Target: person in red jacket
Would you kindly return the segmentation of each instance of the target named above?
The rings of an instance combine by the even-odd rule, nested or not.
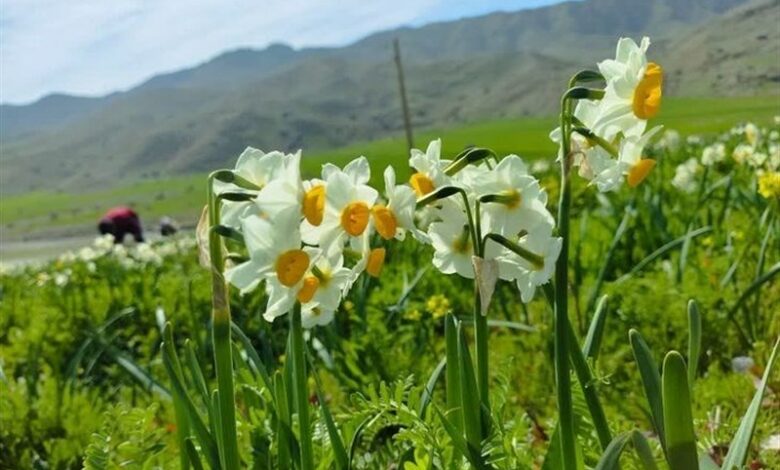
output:
[[[101,219],[98,225],[99,232],[104,235],[109,234],[113,235],[115,243],[122,243],[126,234],[131,234],[136,242],[143,242],[144,240],[140,220],[137,214],[131,209],[127,207],[117,207],[109,210]]]

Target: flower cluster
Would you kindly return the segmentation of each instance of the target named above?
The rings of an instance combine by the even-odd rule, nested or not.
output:
[[[441,142],[437,140],[430,143],[425,153],[413,149],[409,164],[416,171],[409,180],[419,196],[432,200],[425,218],[432,221],[427,228],[427,237],[418,237],[434,246],[433,264],[441,273],[459,275],[466,278],[475,278],[475,257],[496,262],[498,278],[516,283],[525,302],[530,301],[536,287],[547,282],[551,277],[561,246],[561,240],[553,236],[554,220],[546,208],[547,196],[535,178],[529,174],[527,166],[518,155],[505,156],[494,167],[485,159],[464,166],[460,163],[469,159],[468,150],[459,161],[451,162],[440,158]],[[436,194],[447,194],[446,198],[439,199]]]
[[[579,174],[593,183],[603,192],[617,189],[625,179],[630,187],[635,187],[645,179],[655,165],[655,161],[643,157],[644,149],[652,137],[662,129],[659,125],[647,131],[647,121],[656,115],[660,107],[662,94],[663,72],[659,65],[648,61],[646,55],[650,42],[645,36],[639,45],[629,38],[621,38],[618,43],[615,58],[600,62],[597,66],[606,86],[602,93],[593,93],[592,99],[580,99],[575,107],[571,138],[573,163],[579,170]],[[558,144],[562,141],[561,128],[556,128],[549,137]]]
[[[249,256],[247,260],[228,268],[225,273],[227,280],[244,294],[264,283],[268,301],[264,317],[270,321],[290,311],[297,301],[301,304],[302,321],[305,327],[329,323],[344,296],[363,272],[375,277],[380,275],[386,252],[381,243],[388,240],[404,238],[406,231],[415,231],[413,220],[416,200],[411,186],[396,184],[394,169],[388,167],[384,172],[385,190],[382,198],[377,190],[369,186],[370,168],[366,157],[356,158],[342,169],[329,163],[323,166],[320,178],[302,180],[300,166],[301,154],[265,153],[249,147],[239,158],[234,173],[241,178],[221,188],[223,194],[236,189],[250,189],[251,196],[244,201],[223,202],[222,224],[230,226],[241,233]]]
[[[743,168],[757,177],[759,184],[759,193],[766,198],[772,198],[773,191],[771,190],[773,178],[780,170],[780,128],[762,128],[750,122],[743,125],[736,126],[705,145],[705,139],[699,136],[689,136],[687,152],[699,156],[690,158],[676,167],[672,184],[683,192],[692,193],[699,187],[704,168],[723,172]]]
[[[270,322],[288,312],[299,302],[304,327],[327,324],[331,321],[338,306],[363,272],[377,278],[380,274],[386,254],[384,244],[392,240],[403,240],[408,232],[419,242],[434,246],[434,266],[445,274],[456,273],[468,278],[475,278],[474,257],[490,259],[496,263],[499,278],[516,282],[525,302],[532,297],[535,287],[548,281],[560,248],[560,240],[552,235],[554,220],[546,208],[547,196],[519,157],[512,154],[491,167],[487,161],[452,161],[441,159],[441,141],[430,142],[426,152],[412,150],[409,163],[415,171],[407,184],[398,184],[393,166],[384,170],[384,191],[380,193],[369,185],[371,171],[366,157],[359,157],[342,168],[325,163],[319,177],[306,180],[301,177],[301,153],[264,152],[251,148],[243,152],[230,176],[219,183],[218,192],[222,199],[220,224],[239,236],[232,237],[243,242],[248,255],[225,270],[226,280],[245,294],[263,285],[269,299],[263,317]],[[462,198],[428,197],[440,188],[449,188],[448,195],[461,194]],[[421,220],[425,230],[419,229],[416,220]],[[419,203],[427,198],[433,203]]]

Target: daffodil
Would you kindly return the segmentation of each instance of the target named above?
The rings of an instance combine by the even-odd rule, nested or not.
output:
[[[311,264],[318,256],[319,250],[301,247],[300,227],[300,216],[292,210],[278,214],[272,221],[255,215],[245,217],[242,221],[242,230],[247,249],[250,256],[249,260],[226,270],[225,275],[228,282],[240,289],[241,293],[249,292],[255,289],[262,281],[266,281],[266,291],[269,297],[264,317],[270,321],[291,309],[303,284],[304,277]]]
[[[677,167],[675,170],[675,174],[672,180],[671,184],[682,191],[688,193],[692,193],[697,189],[698,185],[696,180],[696,176],[700,168],[697,158],[691,158]]]
[[[615,59],[609,59],[599,63],[598,67],[607,84],[604,96],[600,103],[602,110],[601,119],[602,125],[612,127],[614,132],[621,132],[626,135],[638,135],[643,133],[647,120],[655,116],[659,110],[662,96],[663,74],[661,66],[647,60],[646,53],[650,45],[650,38],[644,37],[638,46],[631,38],[621,38],[618,42]]]
[[[300,160],[300,152],[290,155],[277,151],[266,153],[253,147],[247,147],[238,158],[233,172],[259,189],[264,187],[279,176],[286,166],[286,161],[291,160]],[[239,228],[241,219],[246,216],[258,212],[252,201],[223,201],[221,215],[221,224]],[[235,184],[216,182],[216,193],[241,189],[234,185]]]
[[[289,211],[296,212],[310,224],[314,226],[321,224],[324,215],[326,187],[324,180],[316,179],[305,181],[301,180],[300,165],[300,152],[286,159],[283,169],[276,178],[268,183],[259,193],[255,201],[260,211],[270,217],[280,213]]]
[[[350,242],[355,246],[359,245],[360,238],[369,230],[373,208],[378,196],[378,191],[361,182],[345,171],[338,170],[327,173],[325,197],[321,223],[316,226],[305,224],[304,233],[304,241],[311,245],[318,245],[329,254],[335,251],[341,252],[346,242]]]
[[[417,149],[412,149],[409,164],[415,171],[410,178],[410,185],[414,190],[418,197],[422,197],[436,189],[447,184],[449,179],[443,170],[451,161],[441,159],[441,140],[439,139],[430,142],[425,153]]]
[[[511,280],[515,282],[521,294],[521,300],[527,303],[532,299],[536,288],[548,282],[554,273],[555,263],[560,253],[562,242],[561,238],[552,236],[553,224],[543,223],[536,226],[513,241],[519,246],[541,258],[542,263],[535,263],[507,249],[503,249],[501,255],[496,257],[499,267],[500,279]]]
[[[724,160],[726,156],[726,151],[725,144],[721,142],[717,142],[704,148],[702,154],[701,161],[702,165],[707,166],[711,166]]]
[[[375,204],[371,211],[373,225],[378,234],[386,240],[396,238],[403,241],[406,232],[410,231],[416,239],[425,242],[427,237],[425,233],[417,229],[414,223],[416,204],[415,192],[408,185],[396,185],[396,175],[392,166],[388,166],[384,173],[385,193],[387,200],[387,204]]]
[[[433,265],[441,272],[445,274],[458,274],[463,277],[470,279],[474,278],[474,270],[471,257],[475,254],[473,248],[473,237],[466,214],[461,210],[457,204],[445,204],[438,212],[440,219],[429,226],[428,232],[434,251]]]
[[[492,170],[482,174],[475,187],[478,196],[485,198],[487,202],[482,204],[482,221],[485,227],[485,231],[512,237],[523,230],[529,230],[539,223],[546,222],[553,225],[553,218],[546,208],[547,194],[541,189],[537,180],[528,174],[527,167],[521,158],[516,155],[509,155],[500,161],[498,165]]]

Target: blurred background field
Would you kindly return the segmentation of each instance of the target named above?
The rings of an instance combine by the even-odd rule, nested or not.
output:
[[[94,232],[93,224],[109,208],[116,205],[130,205],[138,209],[146,223],[153,227],[163,215],[173,216],[186,227],[194,226],[205,199],[204,181],[206,172],[186,176],[141,180],[127,184],[120,180],[112,187],[93,190],[91,185],[73,189],[54,191],[42,190],[0,198],[3,245],[0,251],[7,260],[28,258],[31,252],[40,253],[40,245],[48,246],[47,251],[56,252],[59,247],[71,246]],[[447,128],[434,128],[419,131],[415,137],[418,147],[424,148],[429,140],[441,137],[445,155],[454,155],[470,144],[488,145],[502,155],[514,153],[530,160],[545,158],[552,159],[555,152],[554,144],[548,138],[549,130],[555,126],[555,117],[506,119]],[[710,135],[727,130],[736,122],[752,121],[760,125],[768,125],[780,112],[780,97],[770,95],[755,97],[682,98],[671,98],[665,101],[657,122],[684,135],[697,134]],[[401,137],[354,144],[330,150],[306,149],[301,162],[308,177],[316,176],[324,161],[341,165],[359,155],[365,155],[377,169],[392,163],[401,179],[408,178],[406,141]],[[382,176],[376,171],[372,176],[375,184]],[[34,240],[40,243],[29,245],[20,242]]]

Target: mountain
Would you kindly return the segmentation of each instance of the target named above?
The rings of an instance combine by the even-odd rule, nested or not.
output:
[[[0,140],[3,146],[0,191],[6,194],[44,188],[68,189],[111,185],[118,179],[143,178],[206,170],[229,164],[247,144],[266,149],[324,149],[401,132],[400,109],[391,43],[394,37],[400,40],[414,127],[420,128],[449,125],[489,118],[552,113],[566,78],[577,70],[613,53],[616,37],[651,35],[655,41],[650,55],[667,69],[669,92],[691,94],[777,92],[778,45],[777,27],[780,17],[777,0],[586,0],[515,12],[499,12],[483,16],[377,33],[345,47],[295,50],[280,44],[261,50],[243,49],[226,53],[196,67],[155,77],[128,91],[99,98],[49,97],[27,106],[0,106]],[[716,75],[732,78],[731,60],[740,65],[742,88]],[[730,31],[750,32],[745,38]]]

